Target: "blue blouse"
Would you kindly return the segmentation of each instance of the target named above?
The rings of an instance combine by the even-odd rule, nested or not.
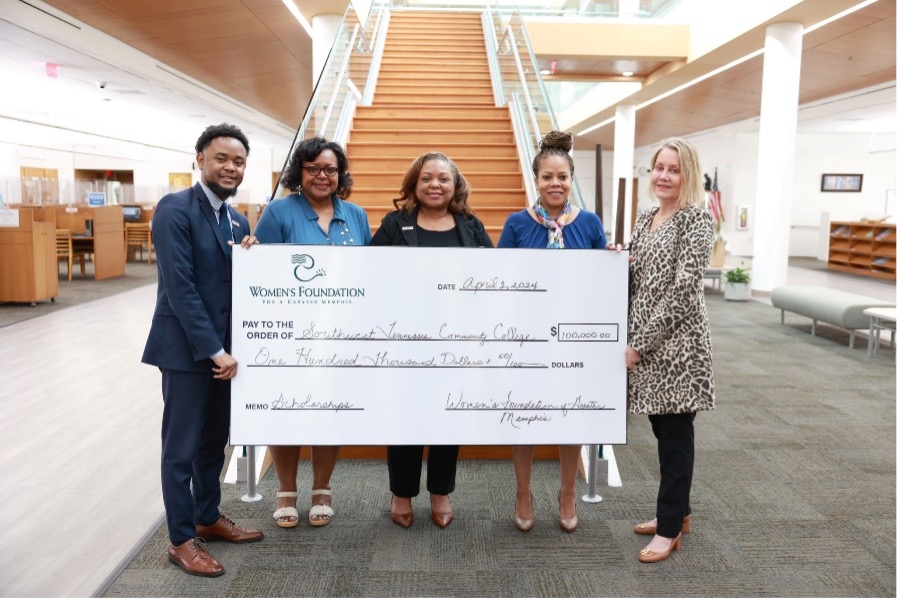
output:
[[[318,224],[319,217],[302,194],[294,193],[271,202],[266,206],[254,231],[255,237],[262,243],[285,243],[319,245],[368,245],[372,238],[367,215],[361,207],[333,196],[334,214],[326,234]]]
[[[527,210],[522,210],[509,216],[504,224],[497,248],[546,248],[548,241],[548,230],[533,219]],[[606,248],[607,241],[601,220],[596,214],[587,211],[581,210],[574,220],[563,228],[564,248],[583,249],[598,248],[602,249]]]

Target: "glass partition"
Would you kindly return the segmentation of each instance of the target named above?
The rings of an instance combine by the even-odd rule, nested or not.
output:
[[[355,107],[363,101],[363,93],[370,78],[376,76],[372,71],[376,39],[385,10],[385,2],[373,4],[365,23],[360,23],[351,3],[347,8],[326,62],[320,75],[302,121],[295,136],[291,149],[282,167],[283,171],[297,144],[304,139],[319,135],[344,146]],[[277,185],[271,198],[285,195],[288,191]]]
[[[539,152],[539,143],[543,135],[558,127],[550,101],[538,68],[521,15],[515,12],[510,16],[497,49],[497,60],[504,104],[510,107],[517,135],[517,142],[527,185],[531,184],[531,160]],[[571,200],[578,207],[585,208],[578,182],[574,178],[571,193]],[[530,197],[535,198],[535,190],[530,188]]]

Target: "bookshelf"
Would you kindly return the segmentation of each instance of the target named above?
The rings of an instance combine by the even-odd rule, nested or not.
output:
[[[833,270],[889,280],[896,280],[896,224],[857,222],[831,222],[828,264],[828,268]]]

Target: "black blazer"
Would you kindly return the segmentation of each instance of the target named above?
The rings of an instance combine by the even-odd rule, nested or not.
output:
[[[370,244],[374,246],[418,246],[416,231],[417,207],[411,215],[402,210],[393,211],[384,217]],[[463,247],[484,247],[493,248],[494,244],[488,235],[482,222],[474,216],[454,213],[455,222]]]

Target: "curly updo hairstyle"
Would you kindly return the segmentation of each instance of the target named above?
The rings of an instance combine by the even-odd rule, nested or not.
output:
[[[532,164],[533,176],[537,178],[541,162],[546,158],[550,156],[561,156],[566,158],[569,164],[571,175],[574,171],[574,161],[569,153],[573,146],[573,137],[571,133],[554,130],[544,136],[539,144],[539,151],[534,158]]]
[[[338,186],[335,194],[343,200],[350,194],[353,181],[348,168],[348,160],[344,150],[338,143],[329,141],[319,135],[315,137],[306,139],[300,142],[295,149],[280,181],[281,185],[290,190],[295,191],[300,189],[302,181],[302,169],[304,162],[313,162],[325,150],[330,150],[335,154],[338,164]]]

